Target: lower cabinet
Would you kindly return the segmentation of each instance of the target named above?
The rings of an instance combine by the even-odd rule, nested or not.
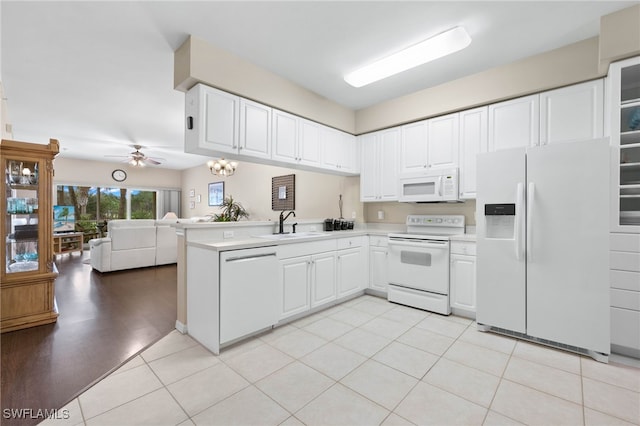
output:
[[[452,309],[458,314],[475,317],[476,307],[476,267],[475,242],[463,242],[451,241],[450,272],[450,304]]]
[[[310,283],[311,291],[311,308],[321,305],[336,299],[336,269],[335,252],[330,252],[311,256],[310,273],[311,279]]]
[[[337,297],[339,298],[357,293],[366,287],[365,282],[366,275],[363,273],[366,264],[364,256],[364,251],[361,246],[356,248],[338,250],[336,258],[337,264]]]
[[[611,351],[625,355],[640,358],[640,234],[620,233],[610,233],[610,266],[611,346]]]
[[[383,237],[371,236],[369,244],[369,288],[387,293],[388,277],[387,268],[388,248],[387,237]]]
[[[304,256],[280,260],[281,304],[280,320],[304,312],[312,308],[334,300],[336,296],[336,268],[335,251],[308,256]]]
[[[280,276],[281,288],[280,294],[281,300],[280,319],[281,319],[304,312],[310,309],[310,299],[309,266],[311,259],[309,256],[280,260],[280,268],[281,278]]]

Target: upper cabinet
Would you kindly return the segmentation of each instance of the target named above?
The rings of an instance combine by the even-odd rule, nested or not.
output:
[[[361,201],[365,202],[378,201],[396,201],[398,197],[398,148],[400,140],[400,128],[393,128],[360,136],[361,160],[360,187],[361,191]]]
[[[199,83],[186,93],[186,117],[185,150],[187,152],[205,155],[211,155],[215,152],[220,153],[238,153],[239,137],[240,97],[203,85]]]
[[[476,155],[480,153],[484,153],[488,151],[488,124],[487,120],[488,112],[487,106],[466,111],[460,112],[460,183],[459,187],[461,199],[476,199]]]
[[[458,167],[458,142],[459,132],[458,125],[459,115],[456,113],[405,125],[401,127],[400,156],[400,174],[413,174],[426,172],[433,168],[447,168]]]
[[[222,156],[230,158],[283,166],[290,165],[308,169],[346,175],[357,175],[359,171],[358,151],[355,136],[336,130],[324,125],[201,84],[197,84],[186,93],[186,117],[185,152],[218,157]]]
[[[401,129],[400,156],[400,174],[413,173],[420,173],[428,169],[428,161],[427,120],[417,122],[404,125]],[[364,157],[363,159],[363,169],[364,167]]]
[[[293,163],[297,162],[299,158],[298,135],[298,128],[299,118],[288,113],[277,110],[273,110],[272,121],[272,159],[284,162]]]
[[[459,127],[458,122],[460,114],[456,113],[435,118],[428,120],[428,164],[430,168],[450,168],[458,166],[458,149]]]
[[[321,143],[320,139],[321,135],[321,125],[312,121],[300,118],[299,147],[299,154],[298,163],[303,164],[317,166],[321,166]]]
[[[604,116],[604,84],[603,79],[597,80],[540,93],[540,145],[554,143],[603,138]]]
[[[335,170],[341,172],[352,173],[356,174],[360,171],[357,159],[357,142],[355,136],[327,127],[323,127],[320,138],[323,149],[323,156],[322,164],[324,168]]]
[[[526,147],[538,145],[539,133],[539,94],[529,96],[523,97],[490,105],[488,111],[489,139],[489,150],[494,151],[518,147]]]
[[[272,109],[258,103],[244,99],[240,99],[240,126],[238,152],[243,155],[248,155],[254,157],[267,159],[271,158],[271,121]]]

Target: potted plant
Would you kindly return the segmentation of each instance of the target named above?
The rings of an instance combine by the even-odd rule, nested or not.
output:
[[[237,221],[242,218],[248,218],[249,214],[244,208],[241,204],[233,199],[232,194],[223,199],[221,206],[222,212],[219,214],[214,215],[214,221],[223,222]]]

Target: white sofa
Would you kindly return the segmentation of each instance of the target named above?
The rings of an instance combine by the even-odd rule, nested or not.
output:
[[[89,240],[91,263],[92,268],[101,272],[105,272],[144,267],[177,263],[177,238],[175,226],[177,220],[159,220],[135,219],[133,220],[110,220],[107,225],[108,237]]]

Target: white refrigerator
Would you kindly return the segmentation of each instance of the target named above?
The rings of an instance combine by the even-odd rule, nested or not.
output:
[[[609,265],[609,232],[610,148],[607,139],[568,143],[563,143],[481,154],[477,155],[477,309],[476,318],[480,329],[497,328],[501,331],[517,332],[547,343],[571,346],[573,350],[587,350],[595,359],[606,360],[610,350]]]

